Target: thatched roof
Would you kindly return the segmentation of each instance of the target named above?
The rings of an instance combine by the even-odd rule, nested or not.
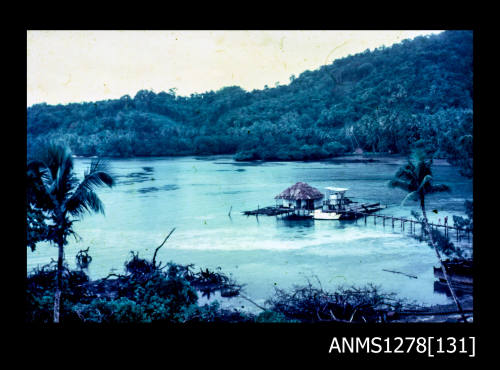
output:
[[[286,199],[290,200],[307,199],[322,199],[324,196],[319,190],[303,182],[297,182],[296,184],[286,189],[281,193],[274,198],[277,199]]]

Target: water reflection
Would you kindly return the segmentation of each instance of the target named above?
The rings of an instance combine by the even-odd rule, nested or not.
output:
[[[293,228],[297,229],[304,228],[313,228],[314,226],[314,220],[310,219],[302,219],[304,220],[292,219],[284,217],[282,218],[277,218],[276,221],[277,226],[283,228]]]
[[[150,193],[151,192],[166,191],[170,191],[179,189],[179,186],[171,184],[169,184],[159,187],[147,187],[139,189],[136,191],[142,194]]]
[[[473,291],[473,286],[463,285],[458,286],[454,284],[453,285],[453,286],[455,293],[458,298],[468,297],[472,297]],[[445,295],[449,298],[453,297],[452,296],[447,284],[443,282],[437,280],[435,281],[434,282],[434,293],[439,293],[437,294]]]
[[[142,167],[143,171],[141,172],[131,172],[125,175],[116,175],[114,176],[118,183],[124,185],[132,185],[138,183],[146,182],[155,179],[151,177],[154,171],[153,167]]]

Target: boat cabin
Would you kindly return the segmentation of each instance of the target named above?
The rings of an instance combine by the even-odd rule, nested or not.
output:
[[[345,193],[349,188],[330,187],[326,187],[326,198],[323,202],[322,208],[324,212],[333,211],[342,211],[347,209],[347,205],[350,204],[350,200],[346,197],[345,198]]]

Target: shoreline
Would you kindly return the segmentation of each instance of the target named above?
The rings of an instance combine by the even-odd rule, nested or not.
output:
[[[92,156],[72,155],[76,159],[91,159],[98,158],[108,160],[150,160],[167,159],[190,158],[197,160],[216,160],[227,159],[243,165],[246,163],[254,165],[264,163],[309,163],[322,162],[345,163],[371,163],[402,164],[407,160],[408,155],[399,153],[395,154],[383,153],[344,154],[340,156],[321,158],[323,159],[305,160],[262,160],[264,159],[239,161],[234,159],[235,154],[199,155],[178,155],[156,156],[133,156],[127,157],[105,156]],[[448,162],[446,158],[433,158],[433,165],[438,166],[454,166]]]

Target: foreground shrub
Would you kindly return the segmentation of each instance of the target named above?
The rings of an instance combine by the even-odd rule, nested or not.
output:
[[[297,320],[293,320],[287,319],[287,317],[281,313],[272,311],[265,311],[261,313],[256,317],[255,322],[260,323],[277,323],[296,322],[300,322]]]
[[[54,261],[40,268],[35,268],[28,276],[26,280],[26,319],[28,322],[49,323],[53,321],[53,316],[54,298],[56,287],[57,264]],[[63,266],[63,280],[61,298],[62,296],[62,302],[60,310],[61,319],[68,321],[76,320],[72,307],[77,302],[88,302],[89,293],[87,285],[89,281],[88,277],[83,271],[77,270],[70,270],[67,266]]]
[[[116,300],[107,300],[102,298],[94,299],[89,305],[77,304],[72,308],[80,319],[85,322],[108,323],[129,323],[150,322],[150,319],[142,306],[127,298],[123,297]]]
[[[285,318],[305,322],[335,321],[344,322],[379,322],[384,320],[385,314],[388,310],[397,311],[403,307],[403,301],[395,298],[395,293],[382,293],[377,286],[369,284],[361,288],[355,287],[346,288],[340,287],[334,292],[324,291],[321,287],[316,288],[309,282],[307,286],[295,286],[288,291],[275,287],[275,295],[266,302],[271,306],[271,311],[280,314]],[[263,319],[267,318],[264,314]]]
[[[140,258],[137,253],[132,252],[132,258],[125,262],[125,275],[110,274],[105,278],[91,282],[84,270],[71,270],[65,265],[64,272],[61,314],[61,322],[133,323],[152,322],[177,322],[222,321],[237,322],[253,320],[252,316],[229,310],[221,309],[217,302],[200,307],[198,303],[198,293],[209,298],[212,293],[219,292],[224,297],[238,296],[241,286],[222,273],[206,269],[195,272],[194,265],[181,265],[170,263],[162,266],[154,261]],[[26,289],[27,294],[26,317],[27,322],[42,323],[51,323],[53,319],[53,308],[57,269],[54,262],[40,268],[36,268],[28,275]]]

